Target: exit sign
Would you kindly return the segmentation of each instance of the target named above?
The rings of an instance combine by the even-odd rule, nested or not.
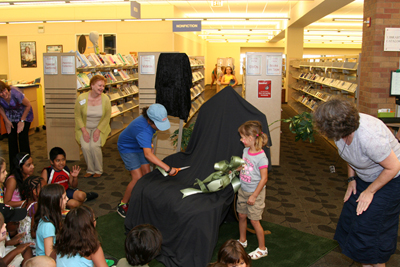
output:
[[[223,2],[221,1],[212,1],[211,4],[211,6],[216,7],[222,7],[223,6]]]

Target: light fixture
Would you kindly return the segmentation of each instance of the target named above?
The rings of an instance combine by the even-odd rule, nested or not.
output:
[[[269,40],[256,40],[248,39],[248,43],[264,43]]]
[[[46,23],[71,23],[78,22],[82,22],[82,20],[58,20],[60,21],[55,20],[53,21],[46,21]]]
[[[148,21],[162,21],[162,19],[126,19],[123,21],[128,22],[133,22]]]
[[[28,2],[13,2],[13,5],[49,5],[60,4],[64,4],[67,2],[63,1],[32,1]]]
[[[26,24],[41,23],[45,23],[42,21],[20,21],[18,22],[7,22],[10,24]]]
[[[102,20],[98,19],[100,20],[84,20],[84,22],[119,22],[122,20],[120,19],[107,19],[109,20],[105,19],[100,19]]]
[[[247,39],[227,39],[228,42],[233,42],[231,43],[236,42],[243,42],[243,43],[247,41]]]
[[[357,22],[361,22],[364,20],[361,18],[332,18],[332,21],[348,21]]]

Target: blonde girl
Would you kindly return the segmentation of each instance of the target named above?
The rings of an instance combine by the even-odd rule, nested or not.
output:
[[[262,127],[260,121],[248,121],[241,125],[238,130],[241,137],[241,141],[245,147],[243,151],[243,159],[245,163],[242,167],[240,174],[240,179],[241,187],[238,192],[237,212],[239,213],[239,229],[240,235],[239,242],[244,248],[247,247],[246,231],[247,227],[247,219],[248,217],[256,233],[258,244],[258,248],[249,254],[251,259],[255,260],[268,255],[268,251],[265,245],[265,240],[264,231],[260,222],[265,205],[265,197],[266,191],[265,186],[268,179],[268,160],[262,148],[267,145],[268,138],[266,134],[262,132]]]
[[[223,266],[230,267],[251,267],[251,260],[249,256],[245,251],[242,245],[236,240],[231,239],[227,241],[226,241],[221,247],[218,253],[218,258],[216,263],[208,265],[211,267]]]

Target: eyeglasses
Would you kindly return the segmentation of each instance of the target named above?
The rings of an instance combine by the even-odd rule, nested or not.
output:
[[[99,217],[95,217],[94,221],[92,222],[96,222],[98,218]]]

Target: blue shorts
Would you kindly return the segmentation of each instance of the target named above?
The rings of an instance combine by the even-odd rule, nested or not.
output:
[[[66,190],[66,194],[69,199],[73,199],[73,195],[75,191],[79,190],[80,189],[75,189],[69,188]]]
[[[138,169],[142,166],[141,165],[149,164],[148,160],[145,157],[143,152],[137,152],[135,153],[120,153],[120,155],[125,165],[125,168],[129,171]]]

